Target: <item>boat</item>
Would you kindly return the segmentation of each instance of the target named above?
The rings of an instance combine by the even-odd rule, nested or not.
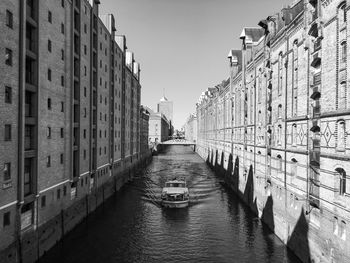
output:
[[[188,206],[189,204],[189,193],[188,188],[187,188],[185,179],[173,179],[175,180],[166,181],[165,186],[162,190],[162,196],[161,194],[162,202],[161,201],[162,205],[163,206],[167,208],[184,208]]]

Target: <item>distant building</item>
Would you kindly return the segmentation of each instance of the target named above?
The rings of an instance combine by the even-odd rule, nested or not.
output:
[[[150,113],[149,122],[149,142],[153,143],[154,142],[160,142],[168,140],[169,137],[170,123],[164,114],[157,112],[152,111],[151,109],[147,108],[148,112]]]
[[[168,100],[164,95],[160,100],[160,101],[157,105],[157,112],[164,114],[168,121],[173,122],[173,102]]]
[[[184,126],[185,139],[187,140],[196,142],[197,140],[197,118],[196,114],[191,114],[186,121],[185,125]]]

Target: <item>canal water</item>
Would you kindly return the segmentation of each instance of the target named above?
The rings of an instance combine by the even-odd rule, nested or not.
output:
[[[53,248],[45,254],[39,263],[77,263],[100,262],[105,263],[150,262],[191,262],[195,263],[208,262],[300,262],[268,228],[256,217],[250,211],[223,183],[207,166],[204,161],[187,146],[170,146],[153,159],[152,163],[141,173],[137,174],[133,182],[129,183],[114,197],[109,200],[86,220],[69,234]],[[163,209],[159,204],[161,189],[167,179],[172,179],[178,175],[185,176],[190,190],[191,205],[184,209]]]

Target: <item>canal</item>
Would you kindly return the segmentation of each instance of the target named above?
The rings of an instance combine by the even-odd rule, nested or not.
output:
[[[187,146],[170,146],[162,153],[154,157],[153,162],[141,173],[136,175],[135,179],[122,188],[120,192],[108,201],[53,248],[45,254],[39,263],[74,263],[101,262],[105,263],[130,262],[194,262],[299,262],[293,254],[289,252],[280,240],[256,217],[250,211],[223,183],[207,166],[204,161]],[[159,204],[161,189],[167,178],[171,179],[179,175],[185,175],[187,181],[192,201],[190,207],[183,209],[162,209]]]

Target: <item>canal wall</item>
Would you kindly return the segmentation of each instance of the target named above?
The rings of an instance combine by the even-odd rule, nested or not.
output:
[[[116,170],[114,174],[109,177],[104,183],[94,188],[87,194],[76,199],[69,205],[55,212],[49,220],[28,231],[22,233],[18,236],[18,240],[0,252],[0,263],[18,263],[16,262],[30,263],[36,262],[42,256],[68,233],[84,220],[88,216],[92,213],[108,199],[114,195],[126,183],[132,180],[135,174],[141,169],[149,164],[152,160],[151,151],[144,156],[136,161],[132,162],[131,160],[127,161],[119,166]],[[36,214],[35,216],[40,216]]]
[[[211,150],[197,146],[196,151],[206,162],[217,175],[223,178],[225,182],[239,197],[275,234],[301,261],[306,263],[313,262],[348,262],[348,251],[339,244],[338,250],[342,252],[342,259],[338,261],[333,259],[331,254],[325,252],[330,250],[329,246],[336,246],[333,241],[325,236],[331,236],[333,231],[332,220],[332,215],[324,212],[323,222],[329,222],[327,228],[317,231],[314,225],[315,220],[305,204],[305,199],[298,202],[290,202],[293,198],[289,196],[282,188],[277,188],[276,186],[268,185],[259,179],[252,164],[247,170],[238,157],[234,157],[230,154],[223,151]],[[332,253],[336,252],[331,247]]]

